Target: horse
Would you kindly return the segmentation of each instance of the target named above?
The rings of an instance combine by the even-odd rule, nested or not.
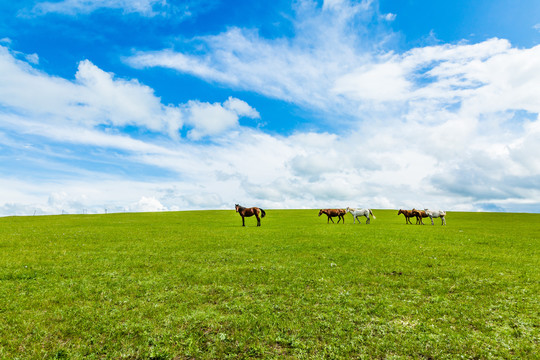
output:
[[[434,225],[433,218],[437,218],[440,217],[441,219],[441,225],[446,225],[446,221],[445,218],[446,214],[445,211],[439,210],[434,210],[424,209],[424,210],[426,214],[431,220],[431,224]]]
[[[375,220],[376,218],[371,209],[358,209],[347,207],[346,209],[346,213],[351,213],[353,216],[353,223],[354,225],[356,219],[360,216],[365,216],[367,219],[366,224],[370,224],[370,214]],[[358,220],[360,224],[361,223],[359,218]]]
[[[256,207],[247,208],[243,207],[238,204],[235,204],[236,213],[237,212],[238,212],[242,218],[242,226],[245,226],[245,222],[244,218],[247,217],[255,216],[257,220],[257,226],[261,226],[260,218],[264,218],[266,214],[266,213],[263,209]],[[259,213],[262,213],[261,217],[259,217]]]
[[[413,216],[415,216],[417,220],[416,223],[417,224],[425,225],[424,224],[422,220],[422,219],[428,217],[428,216],[424,210],[417,210],[413,208],[412,211]]]
[[[318,216],[320,217],[322,214],[326,214],[328,218],[327,223],[329,223],[330,219],[334,224],[332,217],[338,217],[338,224],[340,220],[343,220],[343,224],[344,222],[344,216],[347,212],[343,209],[321,209]]]
[[[412,210],[404,210],[400,209],[397,215],[403,214],[404,215],[406,220],[406,224],[412,224],[412,221],[411,223],[410,218],[414,216],[412,212]]]

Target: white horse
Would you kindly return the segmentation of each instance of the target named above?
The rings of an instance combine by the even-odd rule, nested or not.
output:
[[[365,216],[367,219],[366,224],[370,224],[370,214],[375,220],[376,218],[371,209],[359,209],[347,207],[346,212],[352,213],[353,217],[353,223],[355,223],[355,221],[358,217],[359,216]],[[361,223],[359,218],[358,220],[360,224]]]
[[[445,211],[439,210],[435,210],[435,211],[427,209],[424,209],[424,212],[425,210],[427,216],[431,219],[431,224],[434,225],[433,218],[437,218],[440,217],[442,222],[441,226],[442,225],[446,225],[446,221],[445,218],[446,214]]]

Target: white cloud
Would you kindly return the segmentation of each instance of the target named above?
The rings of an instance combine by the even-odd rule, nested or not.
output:
[[[383,17],[385,20],[390,22],[395,20],[397,15],[392,13],[388,13],[384,15],[383,16]]]
[[[180,1],[156,0],[74,0],[42,1],[37,1],[33,7],[21,10],[18,15],[31,17],[40,16],[44,16],[50,14],[61,14],[67,16],[87,15],[102,10],[109,10],[121,12],[122,15],[133,14],[150,18],[156,17],[172,19],[176,22],[191,18],[198,14],[209,10],[217,3],[213,0],[184,0]]]
[[[169,210],[161,204],[159,200],[158,200],[154,197],[147,197],[143,196],[138,202],[129,207],[129,211],[140,212],[149,212],[164,211]]]
[[[233,112],[226,109],[220,104],[215,104],[201,103],[197,101],[191,101],[187,104],[189,109],[189,123],[194,127],[188,134],[190,138],[197,140],[208,135],[214,135],[235,127],[238,125],[238,116]]]
[[[194,140],[198,140],[206,136],[214,136],[235,128],[239,125],[238,120],[240,116],[255,118],[260,117],[259,113],[245,102],[235,98],[230,97],[224,104],[214,103],[215,104],[203,103],[197,101],[189,101],[186,105],[185,109],[186,117],[186,123],[193,127],[188,133],[188,136]]]
[[[152,89],[140,84],[136,80],[127,81],[119,79],[114,79],[112,75],[103,71],[87,60],[80,62],[76,78],[77,82],[81,87],[79,107],[84,107],[83,111],[88,114],[93,112],[93,120],[102,123],[109,123],[115,126],[137,125],[146,127],[150,130],[157,131],[167,130],[172,136],[182,125],[179,109],[161,105],[160,99],[154,96]]]
[[[383,63],[364,66],[336,79],[332,92],[349,97],[353,99],[364,100],[371,100],[383,102],[388,101],[397,101],[404,100],[409,94],[413,84],[407,80],[407,70],[399,63],[389,61]]]
[[[60,13],[68,15],[83,14],[87,14],[101,8],[117,9],[122,10],[127,13],[139,13],[148,16],[154,16],[167,6],[167,0],[102,0],[62,0],[64,1],[52,2],[46,1],[37,3],[32,10],[33,13],[41,15],[49,13]]]
[[[358,19],[372,15],[369,2],[354,5],[347,1],[327,1],[320,10],[313,8],[310,2],[299,2],[295,24],[296,36],[292,38],[264,39],[256,31],[232,28],[221,34],[196,38],[209,51],[198,55],[170,51],[140,52],[125,61],[138,68],[154,66],[167,67],[205,79],[294,103],[306,108],[321,111],[335,119],[347,116],[354,121],[371,117],[379,110],[381,103],[392,103],[401,108],[411,105],[441,109],[450,105],[477,108],[475,113],[501,111],[514,108],[537,112],[537,102],[531,89],[538,76],[538,47],[530,49],[513,49],[505,39],[492,39],[476,44],[439,45],[413,49],[403,54],[371,50],[362,37],[364,29],[354,29]],[[500,97],[500,101],[492,101],[492,95]],[[387,112],[388,104],[381,106]]]
[[[223,106],[227,109],[235,113],[239,116],[242,116],[252,118],[260,118],[260,115],[257,110],[248,105],[246,102],[236,98],[231,97],[230,96]]]
[[[235,84],[238,81],[233,74],[227,74],[213,68],[212,69],[212,64],[206,63],[208,60],[194,58],[180,53],[176,53],[170,50],[162,50],[164,51],[150,52],[139,52],[134,56],[125,59],[126,62],[132,66],[138,68],[161,66],[183,71],[196,76],[209,80]]]
[[[39,57],[38,55],[34,53],[35,54],[30,54],[25,57],[28,62],[34,64],[38,64],[39,62]]]
[[[153,90],[133,80],[129,81],[114,78],[112,74],[106,73],[87,60],[80,62],[75,82],[59,78],[51,77],[32,68],[28,64],[14,58],[6,47],[0,47],[0,69],[1,73],[0,94],[2,105],[14,110],[16,113],[23,114],[28,121],[35,121],[39,124],[52,126],[61,131],[61,126],[74,125],[90,128],[100,125],[109,125],[117,127],[132,125],[144,127],[152,131],[165,131],[174,137],[182,124],[180,109],[173,107],[162,105],[160,99],[153,94]]]
[[[355,5],[347,1],[326,1],[320,12],[311,1],[300,1],[295,4],[298,20],[294,24],[296,37],[292,38],[265,39],[256,31],[237,28],[232,28],[218,35],[198,37],[194,40],[210,51],[200,55],[176,52],[169,49],[150,52],[138,52],[124,61],[136,68],[162,66],[196,76],[212,82],[218,82],[236,88],[258,92],[266,96],[293,102],[316,109],[325,109],[330,106],[331,112],[341,108],[342,102],[339,96],[330,96],[328,91],[333,85],[336,79],[364,64],[373,57],[367,52],[362,52],[355,48],[363,43],[367,44],[372,34],[363,34],[355,17],[366,17],[373,16],[369,0]]]
[[[135,80],[124,80],[102,70],[87,60],[80,61],[74,81],[49,76],[34,69],[27,63],[16,59],[7,48],[0,46],[0,68],[1,74],[0,91],[1,105],[13,110],[11,115],[4,114],[4,124],[16,128],[23,124],[26,132],[77,143],[82,143],[123,148],[130,150],[140,149],[149,152],[153,146],[121,134],[121,129],[127,126],[134,126],[158,134],[165,133],[175,140],[179,140],[179,130],[186,126],[192,139],[200,139],[207,136],[213,136],[238,126],[239,117],[260,118],[259,113],[246,102],[230,96],[223,104],[211,104],[195,100],[176,106],[162,104],[161,99],[155,96],[153,90]],[[105,132],[98,127],[111,128]]]

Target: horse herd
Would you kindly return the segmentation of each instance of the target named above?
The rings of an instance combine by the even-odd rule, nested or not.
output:
[[[445,219],[446,213],[441,210],[437,210],[433,211],[428,209],[421,210],[417,210],[413,208],[412,210],[404,210],[400,209],[398,212],[398,215],[403,214],[406,220],[406,224],[413,224],[410,220],[411,216],[416,218],[416,224],[424,225],[422,218],[430,217],[431,221],[431,224],[434,225],[433,218],[441,218],[441,225],[446,225],[446,221]]]
[[[347,207],[346,209],[321,209],[318,214],[319,218],[323,214],[327,215],[327,224],[330,220],[334,223],[333,217],[338,217],[337,224],[342,220],[344,221],[344,216],[349,212],[353,217],[353,224],[358,220],[360,224],[359,216],[366,216],[366,224],[370,224],[370,216],[376,219],[376,218],[371,209],[359,209]],[[404,210],[400,209],[397,215],[403,214],[406,220],[406,224],[413,224],[410,220],[411,216],[416,218],[416,224],[424,225],[422,218],[430,217],[431,221],[431,224],[434,225],[433,218],[441,218],[441,225],[446,225],[445,212],[441,210],[435,210],[435,211],[427,209],[421,210],[411,209],[413,210]],[[260,219],[265,217],[266,213],[263,209],[256,207],[246,208],[237,204],[235,206],[236,211],[242,218],[242,226],[245,226],[245,217],[255,216],[257,220],[257,226],[261,226]]]

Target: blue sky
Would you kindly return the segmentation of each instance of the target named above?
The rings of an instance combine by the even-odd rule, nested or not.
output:
[[[540,3],[536,1],[350,1],[346,0],[265,2],[202,0],[85,0],[35,1],[0,1],[0,215],[44,214],[116,211],[151,211],[197,209],[231,209],[235,203],[272,208],[360,207],[381,208],[437,208],[453,211],[509,211],[540,212],[540,95]]]

